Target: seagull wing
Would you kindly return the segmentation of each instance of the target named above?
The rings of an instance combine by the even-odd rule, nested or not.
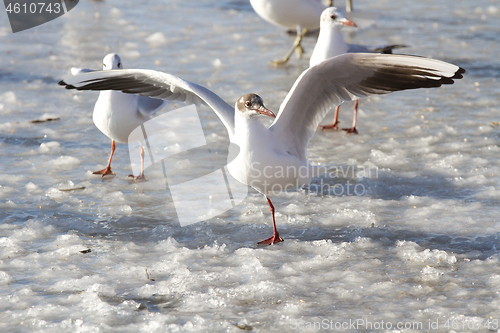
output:
[[[315,132],[319,123],[331,108],[344,102],[376,94],[386,94],[391,92],[410,89],[439,87],[443,84],[454,84],[453,79],[460,79],[465,70],[455,65],[440,61],[416,56],[356,53],[358,54],[344,54],[327,60],[304,71],[296,81],[282,103],[277,117],[270,128],[276,141],[290,154],[305,159],[307,146]]]
[[[167,103],[164,100],[141,96],[137,96],[138,98],[138,108],[141,113],[145,116],[151,116],[163,107]],[[77,75],[92,72],[95,70],[82,68],[72,67],[71,70],[72,75]]]
[[[59,85],[65,86],[67,89],[88,90],[116,90],[128,93],[165,100],[174,100],[196,105],[205,104],[212,108],[224,124],[229,132],[230,136],[234,135],[234,108],[229,105],[216,94],[203,86],[190,82],[169,74],[152,70],[130,69],[115,69],[111,70],[95,71],[69,77],[59,82]]]

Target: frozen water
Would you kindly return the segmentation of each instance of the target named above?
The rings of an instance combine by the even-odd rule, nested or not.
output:
[[[264,197],[252,190],[242,203],[217,217],[181,228],[169,187],[207,174],[223,165],[228,139],[221,121],[207,108],[197,109],[211,154],[181,154],[168,160],[170,181],[166,184],[162,165],[155,164],[145,170],[149,182],[129,183],[126,176],[132,172],[127,145],[118,144],[112,165],[117,177],[102,179],[90,173],[106,165],[111,142],[94,127],[91,116],[98,93],[67,91],[56,84],[73,66],[100,69],[103,56],[111,51],[120,54],[126,68],[148,68],[169,72],[208,87],[232,104],[244,92],[260,93],[269,109],[276,110],[297,76],[306,68],[315,38],[305,38],[305,56],[277,69],[268,66],[268,61],[284,56],[294,37],[258,18],[245,0],[207,1],[106,1],[102,2],[82,1],[68,14],[45,25],[12,35],[5,13],[0,16],[0,162],[0,332],[174,332],[307,331],[497,331],[500,318],[500,217],[499,106],[500,1],[408,1],[396,6],[391,0],[355,1],[356,11],[379,14],[381,20],[369,29],[345,31],[348,42],[372,44],[401,43],[411,45],[404,52],[446,60],[468,69],[465,78],[452,86],[373,97],[360,101],[359,136],[336,132],[318,132],[310,143],[309,160],[330,170],[308,187],[274,196],[278,229],[286,242],[262,248],[255,243],[272,235],[270,212]],[[341,108],[340,120],[344,126],[352,121],[352,103]],[[169,103],[166,109],[176,109],[184,104]],[[323,123],[333,120],[330,113]]]

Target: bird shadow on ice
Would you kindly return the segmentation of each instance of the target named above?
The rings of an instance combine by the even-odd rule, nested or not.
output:
[[[313,179],[310,186],[304,190],[306,194],[312,193],[323,196],[361,196],[374,199],[391,200],[399,200],[410,196],[429,197],[440,199],[465,200],[470,201],[473,196],[477,194],[477,190],[468,187],[458,186],[448,177],[435,173],[422,176],[406,177],[389,172],[376,169],[372,169],[359,168],[352,166],[341,166],[331,168],[332,171],[321,175]]]
[[[458,186],[447,177],[437,174],[407,178],[384,173],[378,179],[362,179],[359,183],[363,185],[366,190],[366,196],[376,199],[391,200],[399,200],[411,196],[426,197],[430,197],[438,199],[469,200],[477,193],[477,190],[467,187]]]

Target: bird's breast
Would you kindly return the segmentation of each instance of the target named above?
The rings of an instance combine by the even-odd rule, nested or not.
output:
[[[138,110],[137,101],[137,96],[114,91],[102,91],[95,105],[93,116],[93,120],[97,128],[105,135],[114,140],[122,143],[126,143],[131,132],[147,120]]]
[[[310,183],[312,176],[312,169],[308,162],[301,160],[297,157],[274,148],[272,144],[256,147],[249,146],[236,148],[237,154],[235,158],[228,159],[228,169],[231,175],[237,180],[256,189],[258,191],[264,194],[276,193],[293,189]]]

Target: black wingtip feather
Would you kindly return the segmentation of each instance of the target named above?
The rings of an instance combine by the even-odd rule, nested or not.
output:
[[[66,87],[64,88],[66,89],[78,89],[75,86],[67,84],[64,80],[62,80],[58,82],[58,85]]]
[[[463,74],[467,71],[466,70],[460,67],[459,68],[455,74],[452,78],[453,79],[461,79],[463,78]]]
[[[445,84],[453,84],[455,79],[460,79],[465,71],[463,68],[459,68],[452,77],[447,77],[436,74],[434,70],[429,69],[414,67],[400,66],[402,67],[382,67],[375,70],[374,75],[362,81],[361,84],[367,91],[371,91],[373,93],[377,91],[384,91],[388,92],[422,88],[435,88]]]

